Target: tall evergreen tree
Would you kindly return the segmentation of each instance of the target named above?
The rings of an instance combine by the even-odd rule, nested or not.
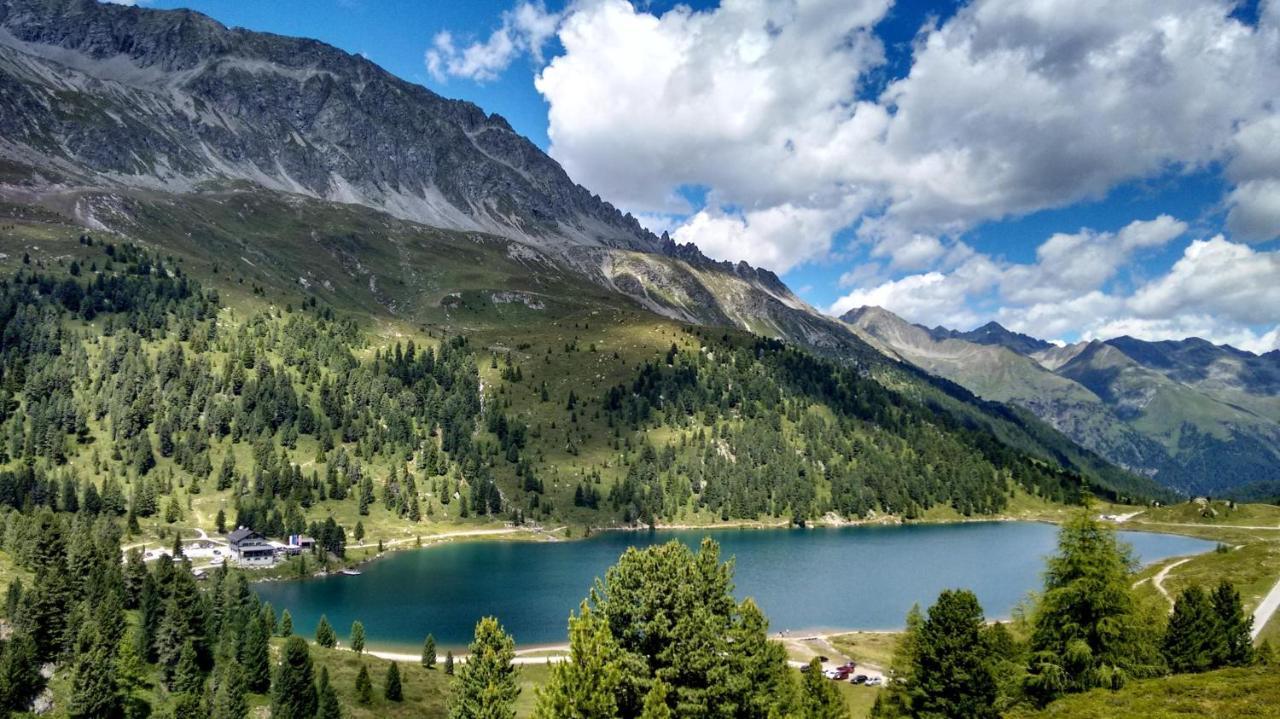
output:
[[[403,692],[400,673],[397,663],[393,661],[389,663],[384,682],[384,696],[388,701],[399,702],[403,700]]]
[[[986,644],[982,639],[983,613],[976,597],[968,590],[947,590],[942,592],[921,627],[910,674],[906,681],[912,716],[945,719],[994,719],[999,716],[995,708],[997,686],[991,671]]]
[[[457,673],[458,679],[449,700],[449,715],[451,719],[514,719],[514,703],[520,691],[517,681],[517,671],[512,662],[514,658],[514,642],[494,617],[484,617],[477,623],[468,659]]]
[[[848,709],[834,684],[823,675],[821,661],[816,657],[811,660],[807,671],[803,674],[799,695],[799,716],[803,719],[842,719],[848,716]]]
[[[315,635],[316,643],[320,646],[326,648],[335,648],[337,640],[336,634],[325,615],[322,615],[319,620]]]
[[[293,626],[291,614],[286,608],[281,615],[279,630],[280,637],[290,637],[293,633]]]
[[[299,637],[290,637],[285,643],[272,685],[271,708],[272,719],[314,719],[318,704],[312,660],[305,640]]]
[[[264,620],[260,616],[248,622],[239,657],[245,683],[249,690],[256,693],[264,693],[269,689],[271,680],[270,671],[270,650],[268,632]]]
[[[358,620],[353,622],[350,632],[350,645],[352,650],[358,654],[363,653],[365,646],[365,631],[362,623]]]
[[[342,713],[336,691],[331,684],[327,667],[321,669],[318,690],[318,707],[316,719],[341,719]]]
[[[354,688],[357,700],[361,704],[367,705],[372,702],[373,694],[373,688],[370,676],[366,665],[362,663],[358,671],[355,682]]]
[[[211,719],[245,719],[248,715],[247,686],[244,672],[239,663],[230,659],[224,659],[219,663],[210,715]]]
[[[1178,673],[1202,672],[1215,668],[1226,653],[1227,646],[1221,622],[1215,611],[1212,598],[1198,586],[1193,585],[1182,592],[1176,600],[1169,622],[1162,649],[1164,657],[1171,671]]]
[[[429,633],[424,641],[421,660],[421,663],[424,668],[430,669],[434,668],[436,661],[436,642],[434,636]]]
[[[1141,615],[1131,589],[1134,561],[1129,548],[1118,543],[1113,529],[1098,522],[1086,507],[1064,523],[1059,532],[1057,553],[1049,559],[1044,588],[1032,620],[1031,655],[1028,668],[1027,689],[1032,698],[1043,704],[1063,694],[1098,687],[1118,688],[1132,678],[1158,675],[1162,670],[1158,638],[1151,621]]]
[[[1252,638],[1253,617],[1244,612],[1239,592],[1229,581],[1223,580],[1215,589],[1212,596],[1214,611],[1218,618],[1223,638],[1223,651],[1216,664],[1220,666],[1246,666],[1255,662],[1255,653]]]
[[[598,717],[613,717],[618,715],[616,695],[621,684],[624,670],[622,653],[614,640],[606,621],[584,601],[577,616],[569,616],[570,658],[552,666],[549,682],[538,690],[535,717],[542,719],[594,719]]]

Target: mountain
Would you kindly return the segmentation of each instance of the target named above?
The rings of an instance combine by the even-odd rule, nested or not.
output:
[[[858,341],[798,298],[769,271],[706,259],[698,250],[656,236],[569,178],[556,162],[514,131],[503,118],[398,79],[367,60],[316,41],[231,29],[199,13],[181,10],[161,12],[84,0],[8,0],[0,4],[0,93],[9,109],[0,116],[0,151],[7,196],[25,203],[68,206],[87,227],[125,231],[132,219],[120,209],[136,198],[148,203],[156,192],[198,194],[252,187],[337,203],[362,205],[426,226],[506,237],[614,292],[623,293],[648,309],[681,321],[731,325],[828,349],[856,353]]]
[[[1021,333],[1012,332],[996,322],[992,321],[967,333],[940,327],[930,330],[930,334],[936,339],[959,339],[978,344],[1005,347],[1020,354],[1028,354],[1049,349],[1054,346],[1050,343]]]
[[[588,521],[681,516],[686,510],[755,517],[765,505],[773,511],[922,511],[941,500],[966,513],[1002,506],[988,483],[999,468],[1028,491],[1061,499],[1084,483],[1115,496],[1161,496],[1158,485],[1117,468],[1025,413],[982,400],[956,385],[890,361],[842,324],[804,304],[770,271],[708,259],[694,247],[656,236],[570,180],[557,164],[495,116],[400,80],[364,59],[314,41],[232,29],[190,11],[160,11],[81,0],[1,0],[0,5],[0,92],[19,112],[0,115],[0,267],[11,273],[36,268],[54,285],[73,259],[94,275],[112,272],[95,249],[103,242],[137,247],[155,258],[136,267],[162,266],[215,291],[229,333],[246,331],[246,321],[286,333],[290,310],[347,312],[371,335],[333,340],[365,360],[365,342],[386,350],[408,339],[427,345],[460,334],[495,360],[482,377],[484,392],[503,392],[532,455],[491,426],[513,464],[498,466],[491,477],[505,511]],[[938,450],[924,425],[963,444],[971,466],[992,468],[963,499],[914,488],[941,460],[872,480],[853,472],[843,500],[821,478],[822,505],[761,495],[685,497],[698,506],[619,499],[607,509],[570,502],[576,482],[590,475],[593,491],[610,491],[635,463],[627,451],[655,430],[660,445],[681,434],[685,415],[666,409],[642,423],[636,419],[679,393],[686,412],[703,412],[714,429],[722,411],[741,412],[738,383],[771,388],[774,397],[835,414],[848,436],[864,436],[866,460],[904,442]],[[738,357],[742,346],[771,337],[823,357],[800,377],[783,349],[768,344],[740,358],[740,376],[693,363],[700,385],[730,374],[724,397],[692,394],[677,385],[616,417],[596,407],[587,418],[575,406],[594,407],[612,387],[643,389],[649,362],[699,348],[687,336],[695,326],[707,356]],[[358,437],[379,419],[352,420],[345,412],[328,420],[346,436]],[[768,426],[752,430],[781,449],[795,441],[792,428]],[[563,473],[575,478],[531,499],[532,478]],[[442,465],[472,480],[476,466],[456,457]],[[796,469],[806,478],[831,477],[831,462]],[[868,397],[854,404],[834,389],[855,386]],[[887,411],[881,391],[910,409]],[[166,332],[159,332],[149,351],[165,352]],[[722,437],[724,451],[738,456],[737,441]],[[512,366],[534,380],[518,388]],[[811,384],[823,375],[842,378],[838,384]],[[279,358],[268,349],[263,372]]]
[[[863,308],[848,312],[842,319],[874,346],[916,366],[959,383],[984,398],[1013,403],[1026,408],[1084,446],[1121,465],[1153,477],[1165,485],[1190,493],[1220,493],[1239,486],[1280,481],[1280,389],[1275,352],[1261,356],[1194,338],[1178,341],[1149,342],[1128,337],[1058,346],[1007,330],[994,322],[970,332],[916,326],[880,308]]]

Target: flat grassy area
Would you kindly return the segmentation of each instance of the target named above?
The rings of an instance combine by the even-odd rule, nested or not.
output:
[[[1198,675],[1180,675],[1167,678],[1135,682],[1117,692],[1098,690],[1060,700],[1041,711],[1017,711],[1009,715],[1009,719],[1217,719],[1274,718],[1280,710],[1280,673],[1273,667],[1222,670]]]
[[[444,674],[441,664],[432,670],[425,669],[419,663],[399,662],[404,698],[401,702],[387,701],[382,694],[389,661],[370,656],[359,656],[350,651],[328,650],[311,644],[311,654],[316,666],[317,676],[321,667],[327,667],[334,687],[344,708],[344,717],[351,719],[430,717],[445,717],[447,709],[446,704],[451,678]],[[374,688],[374,700],[368,705],[357,704],[354,686],[361,663],[367,666]],[[276,651],[284,643],[281,639],[276,644]]]
[[[829,643],[846,656],[858,663],[865,663],[881,668],[888,668],[901,637],[901,632],[852,632],[845,634],[835,635],[828,637]]]

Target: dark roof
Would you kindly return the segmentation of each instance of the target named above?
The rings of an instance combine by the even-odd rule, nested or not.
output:
[[[239,527],[228,534],[228,540],[232,545],[237,545],[246,540],[254,538],[261,539],[262,536],[249,528],[243,527]]]

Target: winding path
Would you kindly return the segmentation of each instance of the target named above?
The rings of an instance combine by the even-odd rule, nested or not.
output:
[[[1174,600],[1173,599],[1163,585],[1163,582],[1171,570],[1193,559],[1195,557],[1187,557],[1171,563],[1165,567],[1153,577],[1152,584],[1159,592],[1170,604],[1170,612],[1172,612]]]

